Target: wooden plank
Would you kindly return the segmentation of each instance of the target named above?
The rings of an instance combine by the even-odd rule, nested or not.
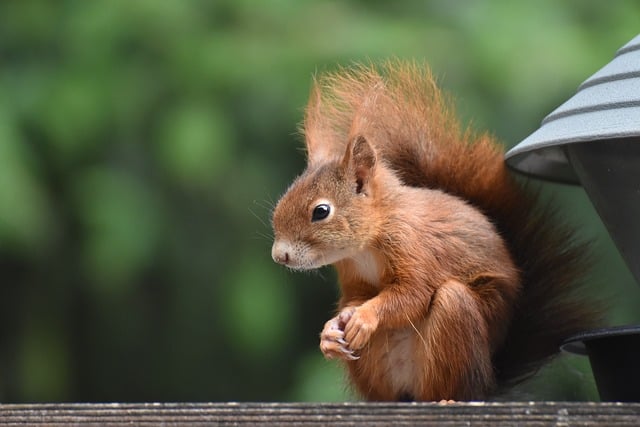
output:
[[[188,403],[94,404],[90,403],[68,404],[0,404],[0,426],[37,425],[55,426],[158,426],[252,426],[256,425],[353,426],[474,426],[478,427],[513,426],[636,426],[640,426],[640,403],[597,403],[589,402],[573,403],[559,402],[459,403],[444,405],[433,403],[329,403],[319,404],[297,403]]]

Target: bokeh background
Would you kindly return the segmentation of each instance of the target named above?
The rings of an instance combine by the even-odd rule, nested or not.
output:
[[[536,129],[542,117],[574,93],[580,83],[611,59],[615,51],[640,31],[640,3],[628,1],[404,1],[187,0],[39,1],[0,1],[0,402],[91,401],[352,400],[335,363],[324,362],[317,347],[319,330],[334,308],[338,290],[330,268],[314,274],[293,274],[271,262],[269,211],[295,175],[305,167],[297,130],[313,73],[356,61],[396,57],[429,61],[444,88],[455,97],[464,122],[492,132],[509,147]],[[640,322],[640,289],[633,281],[580,187],[542,184],[586,239],[593,239],[597,262],[592,277],[593,289],[612,301],[611,324]],[[585,359],[565,356],[515,395],[524,398],[575,400],[597,398]]]

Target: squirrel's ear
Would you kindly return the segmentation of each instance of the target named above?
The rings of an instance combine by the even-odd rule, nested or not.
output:
[[[376,154],[373,148],[369,143],[366,138],[360,135],[351,140],[348,144],[343,162],[344,167],[349,173],[353,173],[356,181],[356,192],[367,194],[370,190],[370,180],[373,175],[376,164]]]

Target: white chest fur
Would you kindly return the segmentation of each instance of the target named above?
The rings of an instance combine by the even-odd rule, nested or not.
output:
[[[359,276],[367,282],[375,286],[380,286],[381,267],[377,258],[373,252],[368,250],[364,250],[352,258],[357,275]]]

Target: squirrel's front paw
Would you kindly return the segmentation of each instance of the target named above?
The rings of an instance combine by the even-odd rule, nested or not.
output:
[[[322,352],[327,359],[357,360],[358,358],[348,346],[346,341],[344,339],[344,328],[345,324],[341,321],[340,316],[337,316],[326,322],[320,337],[320,348]]]
[[[348,344],[348,347],[353,351],[361,349],[368,343],[371,336],[377,329],[379,322],[378,316],[375,310],[365,304],[354,309],[352,308],[343,310],[339,316],[340,319],[344,321],[345,325],[344,330],[344,338]],[[346,313],[345,310],[351,310]]]

